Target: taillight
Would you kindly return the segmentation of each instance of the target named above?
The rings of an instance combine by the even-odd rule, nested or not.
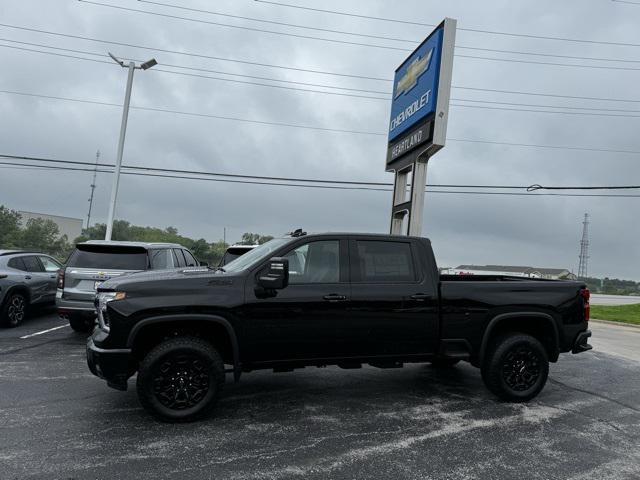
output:
[[[57,288],[60,289],[64,289],[64,285],[65,273],[64,269],[60,269],[58,272],[57,277]]]
[[[589,322],[590,316],[590,290],[587,288],[580,290],[580,295],[582,296],[584,305],[584,309],[585,321]]]

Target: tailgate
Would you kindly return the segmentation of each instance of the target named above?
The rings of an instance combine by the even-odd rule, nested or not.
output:
[[[80,301],[93,301],[94,299],[97,287],[106,280],[128,274],[137,272],[139,270],[107,270],[109,269],[100,270],[87,268],[67,267],[65,274],[65,281],[63,295],[64,299]]]

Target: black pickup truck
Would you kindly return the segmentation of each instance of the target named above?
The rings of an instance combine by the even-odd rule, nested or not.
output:
[[[227,371],[238,381],[242,373],[260,369],[286,371],[307,366],[337,365],[344,368],[357,368],[364,364],[390,369],[411,362],[430,362],[437,367],[449,367],[462,359],[481,369],[482,377],[489,390],[504,400],[520,402],[534,398],[546,384],[549,362],[557,361],[561,352],[579,353],[588,350],[589,291],[582,282],[495,276],[439,276],[429,239],[415,237],[363,234],[306,234],[299,232],[269,241],[222,268],[196,268],[135,274],[103,282],[97,294],[98,326],[86,344],[89,369],[117,389],[126,390],[128,379],[137,372],[137,392],[142,405],[157,418],[167,421],[190,421],[211,411],[222,388]]]

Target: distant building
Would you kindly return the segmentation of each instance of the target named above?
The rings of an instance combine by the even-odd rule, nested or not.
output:
[[[68,242],[71,242],[81,235],[83,227],[83,220],[76,218],[52,215],[40,213],[21,211],[17,211],[21,216],[21,226],[24,227],[29,219],[38,219],[51,220],[58,226],[60,237],[66,234]]]
[[[448,269],[447,274],[460,275],[496,275],[517,276],[534,278],[557,279],[574,280],[578,277],[570,271],[566,269],[550,268],[543,268],[524,266],[482,265],[460,265],[457,267]]]

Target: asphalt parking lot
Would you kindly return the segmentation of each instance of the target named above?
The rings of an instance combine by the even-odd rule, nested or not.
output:
[[[128,393],[114,391],[87,371],[84,353],[85,338],[64,327],[33,336],[28,335],[63,325],[52,313],[44,313],[16,329],[0,330],[0,479],[226,478],[233,479],[335,478],[340,479],[640,479],[640,363],[628,356],[611,353],[617,337],[640,347],[640,331],[617,331],[615,326],[592,325],[595,333],[605,332],[609,342],[600,347],[596,335],[594,351],[579,355],[563,355],[560,362],[551,366],[550,381],[540,396],[525,406],[498,402],[484,388],[477,370],[465,363],[447,371],[436,371],[428,365],[413,365],[399,370],[311,368],[290,373],[259,372],[244,375],[239,384],[229,384],[213,418],[193,424],[169,425],[155,422],[140,407],[131,381]]]

